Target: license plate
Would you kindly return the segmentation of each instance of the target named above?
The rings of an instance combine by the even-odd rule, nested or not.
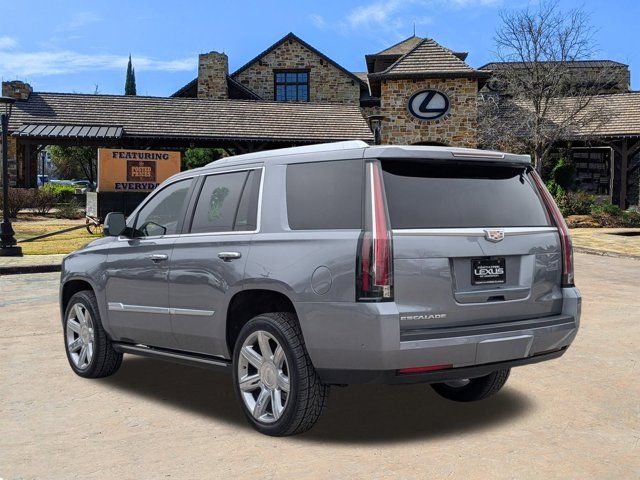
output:
[[[472,259],[472,285],[495,284],[504,284],[506,280],[505,258],[481,258],[479,259]]]

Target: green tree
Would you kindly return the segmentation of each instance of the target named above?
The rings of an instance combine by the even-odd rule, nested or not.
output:
[[[191,148],[186,150],[182,158],[182,168],[187,170],[200,167],[226,156],[224,150],[213,148]]]
[[[86,179],[93,183],[96,179],[97,174],[96,170],[97,158],[97,148],[93,147],[59,146],[51,146],[49,149],[52,161],[59,177],[71,179]]]
[[[125,95],[133,96],[137,95],[136,86],[135,74],[135,70],[132,66],[131,54],[129,57],[126,76],[125,87]]]

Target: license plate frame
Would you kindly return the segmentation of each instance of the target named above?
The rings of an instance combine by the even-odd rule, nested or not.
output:
[[[484,257],[482,258],[475,258],[471,259],[471,285],[500,285],[506,283],[506,259],[503,257]]]

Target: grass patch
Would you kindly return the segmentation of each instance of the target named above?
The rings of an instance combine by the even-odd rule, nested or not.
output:
[[[56,235],[32,242],[24,243],[20,243],[21,240],[61,230],[68,228],[85,224],[85,219],[74,220],[64,219],[56,219],[45,216],[27,215],[19,215],[17,220],[12,223],[18,242],[22,249],[24,255],[33,255],[66,254],[78,249],[94,239],[99,238],[101,234],[93,235],[83,228],[62,234]]]

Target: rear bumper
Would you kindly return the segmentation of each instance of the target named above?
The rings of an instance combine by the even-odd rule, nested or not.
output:
[[[394,303],[360,304],[329,303],[297,305],[301,326],[308,352],[323,381],[327,383],[372,383],[436,382],[452,378],[467,378],[471,375],[482,376],[476,372],[485,372],[547,360],[561,356],[576,336],[579,324],[581,300],[577,288],[562,289],[564,294],[563,311],[558,315],[518,321],[484,325],[400,332],[398,311]],[[397,375],[399,369],[432,365],[450,365],[447,370],[419,374]],[[463,370],[477,366],[475,370]]]
[[[467,367],[449,368],[437,371],[421,373],[399,374],[397,370],[384,371],[362,370],[344,370],[320,369],[318,372],[323,382],[329,384],[363,384],[372,383],[395,384],[430,383],[439,383],[453,380],[475,378],[484,376],[496,371],[540,362],[554,359],[563,355],[568,347],[564,347],[555,351],[537,354],[529,357],[501,362],[489,363]]]

